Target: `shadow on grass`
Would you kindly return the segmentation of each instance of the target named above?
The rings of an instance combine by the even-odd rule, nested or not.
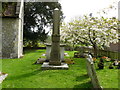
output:
[[[101,69],[97,68],[96,71],[103,71],[105,69]]]
[[[76,85],[75,84],[74,88],[76,90],[75,88],[92,88],[93,87],[91,83],[91,81],[89,81],[85,83],[84,82],[82,84]],[[82,82],[84,80],[88,79],[89,78],[87,74],[84,74],[84,75],[77,77],[76,76],[76,81]]]
[[[33,52],[37,53],[35,52],[40,53],[46,52],[45,51],[45,49],[27,49],[29,50],[25,50],[24,49],[23,54],[35,53]],[[38,50],[40,51],[37,51]]]
[[[17,76],[13,77],[14,76],[11,77],[9,77],[5,80],[15,80],[24,78],[28,77],[27,78],[37,74],[43,72],[41,70],[38,70],[28,73]]]
[[[91,88],[92,90],[93,86],[90,81],[88,82],[77,85],[74,86],[73,90],[76,90],[76,88],[80,88],[78,89],[83,88]]]
[[[82,81],[89,78],[87,74],[84,74],[84,75],[76,77],[76,81]]]

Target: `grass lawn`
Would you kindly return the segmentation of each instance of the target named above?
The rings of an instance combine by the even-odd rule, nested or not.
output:
[[[8,77],[3,81],[2,86],[4,88],[92,88],[92,85],[90,81],[90,78],[88,78],[86,70],[86,62],[84,58],[73,58],[73,59],[75,62],[75,64],[69,65],[69,70],[40,70],[41,66],[40,64],[34,65],[33,64],[44,52],[45,54],[45,50],[28,50],[23,53],[25,53],[23,58],[17,59],[3,59],[2,62],[2,72],[8,73]],[[113,69],[111,70],[106,68],[103,70],[96,70],[101,84],[104,88],[118,88],[118,71],[117,69]],[[74,51],[66,51],[70,56],[71,57],[73,57],[73,55]],[[69,58],[69,57],[65,57],[65,58]],[[42,57],[44,57],[43,55]]]
[[[87,74],[86,72],[85,59],[74,59],[75,63],[76,64],[70,65],[69,66],[69,70],[47,70],[43,71],[39,68],[41,68],[41,65],[40,64],[36,65],[32,65],[44,52],[45,54],[45,50],[27,50],[29,51],[25,51],[24,57],[20,59],[3,59],[2,70],[3,72],[8,73],[8,77],[3,81],[2,86],[4,88],[91,88],[92,86],[90,80],[86,74]],[[75,52],[68,52],[70,56],[73,56],[73,53]]]
[[[108,65],[109,65],[107,61],[104,65],[105,65],[105,68],[101,70],[100,69],[99,70],[97,66],[96,71],[99,81],[100,81],[100,85],[101,85],[105,88],[118,88],[119,84],[118,86],[119,83],[118,80],[119,82],[119,77],[118,79],[119,75],[118,77],[119,73],[118,75],[119,70],[114,68],[115,69],[108,69]],[[119,86],[119,88],[120,88],[120,87]]]

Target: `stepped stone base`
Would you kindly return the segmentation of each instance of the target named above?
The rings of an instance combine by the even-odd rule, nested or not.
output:
[[[60,69],[65,70],[63,69],[67,70],[69,68],[67,64],[65,63],[61,63],[61,65],[57,66],[53,65],[49,65],[49,62],[44,62],[41,67],[42,70],[56,70]]]

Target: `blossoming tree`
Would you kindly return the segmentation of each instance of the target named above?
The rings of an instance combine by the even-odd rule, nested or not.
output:
[[[72,21],[71,22],[62,24],[61,29],[61,40],[66,43],[72,44],[74,46],[76,44],[84,44],[88,46],[89,46],[89,45],[93,47],[94,51],[94,57],[98,56],[97,55],[97,49],[100,48],[104,49],[104,47],[109,47],[110,43],[117,43],[118,41],[117,23],[119,21],[115,18],[106,18],[102,17],[98,18],[99,17],[84,16],[84,17],[77,19],[75,19]]]

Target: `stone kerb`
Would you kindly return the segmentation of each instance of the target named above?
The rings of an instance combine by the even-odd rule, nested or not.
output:
[[[90,77],[94,88],[98,88],[102,90],[102,85],[101,87],[98,79],[97,76],[94,65],[93,60],[91,55],[87,55],[86,53],[86,59],[87,73],[89,77]]]

